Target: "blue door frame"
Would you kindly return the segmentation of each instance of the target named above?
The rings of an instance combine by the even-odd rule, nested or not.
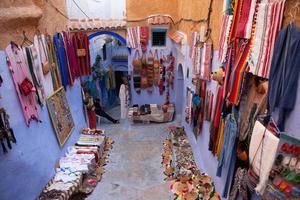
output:
[[[122,37],[122,36],[114,32],[108,31],[98,31],[100,32],[96,32],[88,36],[89,41],[90,40],[95,37],[102,35],[109,35],[114,37],[119,40],[122,44],[126,46],[126,39]],[[127,47],[129,54],[131,54],[131,50],[132,49],[128,48]]]

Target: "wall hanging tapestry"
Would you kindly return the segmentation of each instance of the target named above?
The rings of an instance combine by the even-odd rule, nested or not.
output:
[[[148,43],[149,39],[149,28],[146,26],[142,27],[140,27],[140,39],[141,49],[144,54],[147,50]]]
[[[35,96],[35,91],[36,91],[35,87],[32,87],[33,85],[26,61],[24,57],[23,53],[20,47],[13,42],[11,42],[5,50],[7,57],[7,63],[13,79],[17,93],[22,109],[26,124],[28,127],[32,119],[33,120],[40,121],[40,118],[38,113],[37,104]],[[27,92],[29,87],[31,88],[29,93]]]
[[[89,41],[87,37],[86,33],[77,33],[73,35],[73,43],[76,50],[77,58],[77,63],[79,64],[80,72],[81,76],[90,75],[91,75],[90,59],[89,46]]]
[[[140,44],[140,27],[136,26],[138,27],[128,27],[127,30],[126,39],[126,43],[127,47],[132,48],[138,48],[138,47]]]
[[[71,113],[64,88],[62,87],[61,87],[50,96],[47,99],[47,106],[49,114],[51,119],[52,125],[56,134],[59,143],[61,147],[63,146],[69,137],[73,130],[75,126]]]

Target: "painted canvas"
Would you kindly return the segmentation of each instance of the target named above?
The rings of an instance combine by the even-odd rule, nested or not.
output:
[[[48,110],[51,120],[53,128],[55,132],[60,146],[62,147],[65,143],[69,137],[73,130],[75,125],[72,117],[68,102],[67,100],[65,91],[63,87],[62,87],[57,90],[50,96],[47,99],[47,106]]]

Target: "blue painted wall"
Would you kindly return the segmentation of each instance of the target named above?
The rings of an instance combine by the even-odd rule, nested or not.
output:
[[[4,82],[0,90],[0,95],[3,97],[0,100],[0,106],[5,108],[10,117],[10,123],[15,133],[17,144],[13,144],[13,149],[6,154],[2,154],[2,148],[0,151],[0,200],[24,200],[35,199],[54,174],[54,166],[56,162],[66,152],[67,147],[75,143],[78,138],[78,133],[81,128],[86,126],[82,110],[81,93],[79,81],[76,81],[73,87],[67,89],[67,97],[75,124],[76,126],[72,134],[62,149],[60,148],[56,138],[56,136],[51,124],[47,109],[46,107],[40,110],[40,114],[42,123],[32,122],[31,126],[28,129],[25,124],[24,119],[12,80],[12,79],[5,61],[4,52],[0,50],[0,73],[4,80]]]

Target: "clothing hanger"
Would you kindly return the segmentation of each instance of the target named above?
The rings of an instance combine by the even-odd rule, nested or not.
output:
[[[24,44],[29,46],[30,45],[34,44],[33,43],[31,40],[30,41],[26,35],[26,33],[27,32],[23,31],[23,40],[21,46],[24,46]]]

